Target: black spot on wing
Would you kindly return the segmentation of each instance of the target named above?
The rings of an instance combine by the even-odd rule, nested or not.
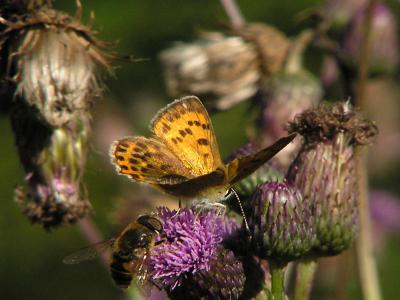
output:
[[[209,141],[208,140],[204,138],[201,138],[197,140],[197,143],[200,145],[209,145]]]
[[[116,152],[123,152],[123,153],[127,151],[128,150],[121,147],[120,146],[122,145],[118,145],[116,149]]]
[[[190,135],[193,135],[193,133],[191,129],[189,128],[185,128],[185,132]]]
[[[144,150],[147,150],[148,146],[147,148],[147,145],[141,142],[138,142],[136,145],[140,148]]]
[[[179,132],[182,137],[185,137],[187,133],[186,132],[186,131],[180,129]]]

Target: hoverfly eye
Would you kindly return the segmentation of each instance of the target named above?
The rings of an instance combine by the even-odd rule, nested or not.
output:
[[[153,216],[147,215],[142,215],[144,216],[140,216],[137,220],[138,223],[146,227],[150,230],[154,232],[158,233],[162,232],[163,228],[163,226],[160,220],[157,218]]]

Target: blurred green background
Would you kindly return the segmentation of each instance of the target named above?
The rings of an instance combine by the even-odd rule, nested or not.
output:
[[[160,51],[168,47],[175,41],[192,41],[199,30],[219,30],[229,22],[219,2],[210,0],[196,1],[170,0],[166,1],[130,0],[102,1],[89,0],[83,2],[84,19],[88,21],[90,11],[95,12],[95,26],[101,39],[111,43],[111,50],[122,55],[132,55],[143,60],[137,62],[115,61],[116,68],[112,76],[104,76],[105,93],[93,108],[94,136],[86,173],[87,188],[93,208],[92,218],[104,236],[109,237],[115,230],[117,221],[112,215],[124,195],[134,190],[127,185],[134,185],[115,173],[109,162],[107,148],[107,134],[102,131],[105,118],[120,118],[123,129],[131,134],[148,134],[147,125],[157,110],[172,100],[166,95],[162,77],[162,70],[157,56]],[[0,159],[0,298],[6,299],[119,299],[124,295],[113,285],[106,269],[97,260],[74,266],[62,265],[62,259],[71,252],[87,244],[75,226],[60,228],[48,233],[39,226],[30,224],[13,200],[13,191],[17,184],[22,184],[24,175],[18,159],[10,124],[7,115],[3,113],[0,117],[0,134],[1,138]],[[301,12],[318,5],[321,1],[279,1],[237,1],[247,20],[265,22],[274,25],[289,35],[294,35],[300,31],[295,17]],[[398,277],[400,270],[400,236],[396,234],[389,237],[378,251],[378,265],[384,299],[397,299],[400,292]],[[244,103],[227,112],[212,115],[214,126],[224,156],[234,148],[246,142],[243,125],[245,121],[248,104]],[[373,178],[371,186],[391,191],[400,195],[398,162]],[[361,299],[357,278],[354,272],[349,275],[345,294],[348,299]],[[75,10],[74,1],[55,1],[55,7],[73,14]],[[306,58],[314,72],[318,72],[318,54],[311,52]],[[329,287],[319,286],[318,295],[332,300],[332,291]],[[398,2],[392,0],[391,5],[399,14]]]

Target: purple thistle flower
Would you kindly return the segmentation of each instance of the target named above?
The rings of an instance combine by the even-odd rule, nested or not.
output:
[[[370,210],[372,218],[376,225],[380,227],[384,232],[391,233],[400,233],[400,218],[399,220],[400,212],[400,200],[394,195],[386,191],[382,190],[376,190],[371,192],[369,204],[370,204]]]
[[[392,73],[396,71],[400,60],[399,53],[396,18],[392,11],[388,7],[379,3],[374,5],[372,13],[371,36],[371,43],[369,51],[370,63],[371,71],[375,72]],[[364,23],[366,16],[366,8],[360,10],[355,15],[349,28],[344,38],[343,45],[344,51],[356,62],[358,58],[362,37],[364,30]]]
[[[236,260],[232,252],[222,247],[223,240],[233,234],[239,227],[237,223],[222,216],[216,215],[214,211],[199,213],[187,208],[178,211],[165,208],[159,208],[159,216],[163,223],[163,232],[158,238],[159,245],[152,250],[149,263],[150,267],[150,277],[154,284],[170,292],[187,295],[188,286],[199,285],[199,293],[210,295],[216,293],[225,293],[228,298],[232,296],[233,291],[238,296],[244,284],[244,275],[237,277],[237,271],[244,273],[240,262]],[[225,274],[219,278],[217,272],[222,270],[218,263],[222,255],[230,262],[224,262],[232,276]],[[211,282],[219,287],[206,285],[211,281],[203,279],[209,275],[217,279]],[[206,292],[200,291],[204,284]],[[222,279],[218,282],[217,278]],[[242,280],[235,279],[242,278]]]

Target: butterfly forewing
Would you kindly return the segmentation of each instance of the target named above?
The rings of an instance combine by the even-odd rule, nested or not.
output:
[[[295,138],[296,134],[292,134],[280,139],[272,145],[257,152],[249,155],[237,158],[230,162],[227,167],[228,169],[228,180],[230,184],[234,184],[252,173],[269,160],[292,141]]]
[[[212,125],[206,109],[198,98],[194,96],[188,96],[175,101],[159,112],[152,121],[151,129],[162,142],[175,153],[185,166],[194,176],[200,176],[210,173],[218,168],[223,168],[223,165]]]
[[[194,177],[176,155],[165,145],[161,142],[156,140],[143,137],[132,137],[122,139],[115,142],[111,149],[111,155],[119,173],[126,175],[137,181],[153,184],[173,184],[181,182]]]

